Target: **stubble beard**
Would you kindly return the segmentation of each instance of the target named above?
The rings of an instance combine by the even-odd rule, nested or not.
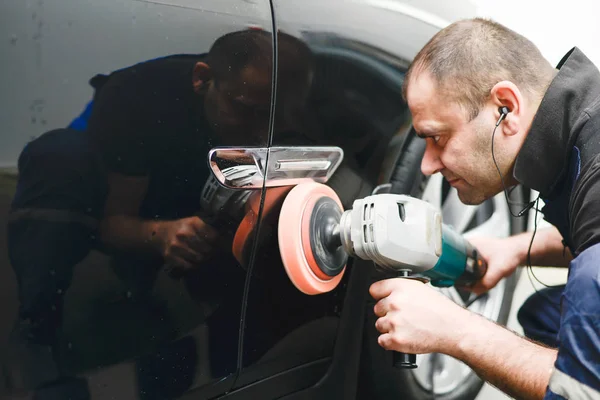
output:
[[[457,189],[459,199],[466,205],[478,205],[500,193],[503,189],[502,183],[492,156],[491,148],[492,144],[491,130],[484,127],[482,127],[476,132],[477,138],[472,149],[474,155],[472,159],[475,162],[470,166],[473,173],[473,178],[470,183],[465,181],[467,188]],[[503,177],[506,173],[503,167],[505,156],[504,152],[495,144],[494,149],[494,156]]]

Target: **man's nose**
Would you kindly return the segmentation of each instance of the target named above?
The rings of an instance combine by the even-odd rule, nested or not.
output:
[[[421,166],[421,170],[424,175],[429,176],[435,173],[440,171],[444,168],[443,164],[440,159],[441,151],[438,147],[433,141],[427,140],[425,152],[422,159]]]

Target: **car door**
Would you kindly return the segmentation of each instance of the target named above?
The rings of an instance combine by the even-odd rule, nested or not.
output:
[[[207,164],[208,151],[217,146],[267,146],[271,113],[273,66],[272,18],[269,0],[236,1],[152,0],[85,2],[70,0],[55,2],[9,0],[0,5],[1,33],[0,51],[4,65],[1,81],[0,208],[1,229],[0,272],[0,398],[22,398],[33,395],[83,399],[139,399],[212,398],[232,389],[239,370],[240,325],[248,265],[240,263],[232,251],[235,228],[239,225],[248,196],[261,191],[228,191],[216,182]],[[188,218],[210,225],[214,238],[209,247],[187,244],[203,252],[204,258],[185,269],[165,262],[167,239],[157,242],[163,231],[154,226],[135,246],[126,240],[136,218],[156,225]],[[111,230],[101,226],[109,193],[117,193],[115,209],[137,196],[139,206],[129,213],[131,219]],[[144,189],[136,189],[143,175],[149,175]],[[204,236],[209,229],[194,221],[194,225]]]
[[[427,181],[420,172],[420,161],[424,149],[423,142],[411,133],[410,114],[401,92],[404,73],[420,48],[440,29],[451,21],[473,14],[472,6],[466,2],[454,2],[447,7],[431,1],[421,2],[417,7],[409,2],[365,1],[302,1],[273,0],[273,12],[277,36],[275,40],[277,64],[276,99],[269,165],[276,165],[279,156],[285,158],[286,152],[305,151],[304,160],[312,160],[310,151],[320,146],[336,146],[343,150],[343,160],[326,184],[337,193],[345,209],[351,208],[354,200],[369,195],[381,184],[391,184],[378,189],[432,199],[423,188],[435,188],[437,193],[444,189],[439,175]],[[267,191],[257,231],[258,237],[245,305],[241,372],[233,391],[225,397],[233,399],[250,397],[303,399],[332,398],[424,398],[428,383],[426,374],[432,371],[428,357],[418,359],[424,366],[415,371],[393,369],[391,355],[377,345],[372,308],[374,304],[368,293],[369,283],[390,275],[374,269],[372,263],[356,259],[350,259],[342,281],[331,291],[316,295],[302,294],[286,274],[280,255],[281,232],[288,227],[278,219],[282,203],[292,186],[270,185],[267,175]],[[451,377],[456,396],[473,389],[473,383],[458,376]],[[479,211],[460,209],[457,214],[447,210],[447,224],[458,216],[470,221]],[[481,207],[482,221],[490,217],[489,203]],[[447,191],[433,204],[446,207]],[[314,157],[324,157],[316,151]]]
[[[373,18],[386,17],[391,21],[397,18],[364,2],[293,2],[282,0],[273,2],[276,27],[277,83],[272,142],[269,163],[273,165],[288,152],[304,150],[304,161],[330,157],[332,150],[315,151],[320,147],[332,146],[341,150],[344,158],[326,184],[338,194],[345,210],[351,208],[354,200],[369,195],[382,180],[385,172],[384,158],[389,157],[390,144],[404,138],[409,121],[408,109],[401,99],[402,72],[418,45],[401,36],[392,46],[400,50],[396,53],[386,52],[376,46],[377,38]],[[307,398],[351,398],[356,395],[363,326],[371,263],[359,260],[349,260],[343,279],[333,290],[317,295],[306,295],[294,286],[286,273],[281,259],[279,238],[286,227],[278,218],[282,202],[293,185],[280,187],[267,176],[267,192],[262,211],[258,243],[245,306],[242,369],[236,387],[241,399],[244,391],[263,398],[277,398],[317,385],[315,390],[306,394]],[[372,24],[361,31],[351,24],[353,20]],[[416,31],[415,35],[427,36],[428,32]],[[234,391],[229,397],[237,398]]]

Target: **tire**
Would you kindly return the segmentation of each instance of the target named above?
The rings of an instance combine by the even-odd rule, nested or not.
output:
[[[435,393],[421,383],[415,375],[417,370],[400,370],[392,367],[392,353],[381,348],[376,341],[379,334],[375,328],[376,317],[373,312],[374,301],[369,297],[370,302],[366,306],[363,348],[361,366],[361,379],[359,383],[358,399],[396,399],[419,400],[428,399],[451,400],[474,400],[482,388],[484,382],[471,370],[455,389],[445,393]],[[391,171],[383,174],[392,183],[391,192],[421,198],[430,178],[423,176],[420,170],[420,163],[425,150],[425,140],[417,137],[412,129],[405,137],[396,162]],[[513,294],[520,274],[516,273],[500,282],[495,292],[501,289],[501,303],[495,321],[506,326],[512,305]],[[510,234],[515,234],[526,230],[526,218],[515,218],[508,214],[509,218]],[[522,202],[525,192],[518,186],[511,194],[512,198]],[[375,270],[372,275],[372,282],[391,276]],[[449,187],[442,188],[443,194],[448,194]]]

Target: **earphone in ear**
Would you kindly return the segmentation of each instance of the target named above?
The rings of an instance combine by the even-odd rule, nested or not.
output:
[[[497,122],[496,123],[496,127],[498,126],[510,111],[507,106],[501,106],[503,107],[499,107],[498,112],[499,110],[500,116]]]

